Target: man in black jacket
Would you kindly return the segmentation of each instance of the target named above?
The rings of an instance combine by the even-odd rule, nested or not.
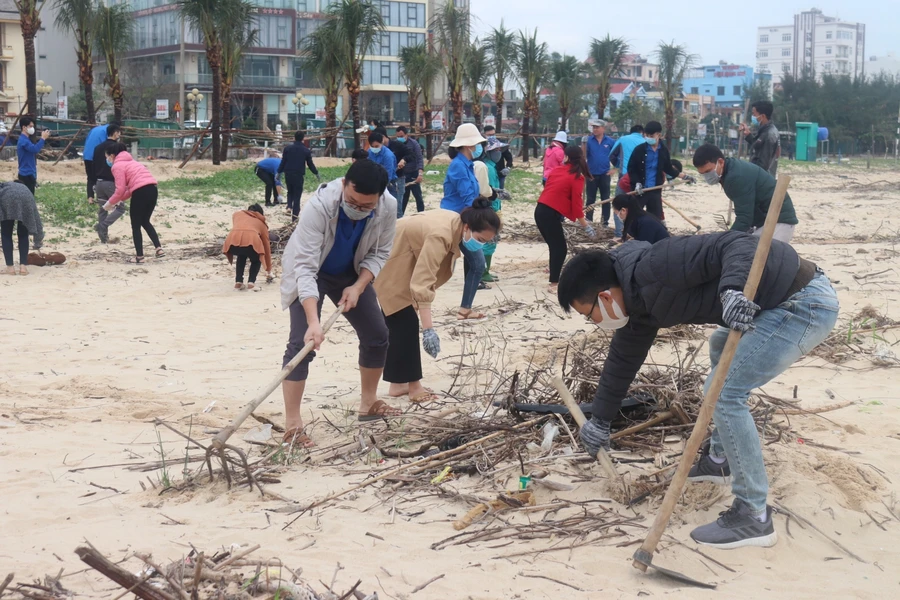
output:
[[[421,187],[423,179],[424,161],[421,147],[418,141],[410,136],[406,127],[402,126],[397,128],[396,139],[405,144],[408,153],[400,172],[404,179],[405,185],[402,201],[398,197],[398,218],[402,217],[405,212],[411,193],[415,197],[418,213],[425,210]]]
[[[642,189],[660,186],[666,182],[666,175],[683,178],[689,183],[694,183],[694,178],[683,172],[679,172],[672,164],[669,150],[661,141],[662,125],[656,121],[650,121],[644,128],[645,143],[638,145],[631,154],[627,167],[627,171],[631,184],[637,195],[641,197],[645,205],[647,211],[662,221],[664,219],[662,207],[662,189],[644,193]]]
[[[610,252],[592,251],[579,254],[568,263],[559,281],[558,300],[566,311],[574,309],[605,330],[615,330],[593,403],[592,419],[580,431],[581,441],[592,455],[609,446],[610,425],[660,329],[681,324],[720,324],[709,340],[711,365],[707,386],[711,381],[729,333],[727,327],[743,332],[713,416],[715,427],[708,447],[690,472],[690,481],[731,482],[735,502],[716,522],[696,528],[690,535],[696,542],[724,548],[773,545],[777,539],[767,501],[768,485],[757,429],[746,402],[751,391],[775,378],[826,338],[836,323],[839,303],[827,277],[812,263],[799,257],[790,245],[773,240],[756,299],[742,296],[759,239],[743,232],[727,232],[708,235],[668,238],[655,244],[631,241]]]
[[[322,178],[313,162],[311,150],[303,143],[305,131],[296,131],[295,136],[295,143],[286,147],[282,154],[282,159],[277,172],[285,174],[285,181],[287,188],[287,208],[291,211],[294,222],[298,219],[307,165],[319,182]]]
[[[110,123],[107,127],[107,140],[97,145],[92,156],[91,168],[93,169],[94,190],[96,197],[95,203],[98,207],[98,222],[94,227],[102,244],[108,243],[108,235],[109,227],[125,214],[126,208],[126,202],[119,202],[111,212],[107,212],[103,207],[116,190],[114,178],[106,154],[108,149],[119,142],[121,135],[121,127],[116,123]]]

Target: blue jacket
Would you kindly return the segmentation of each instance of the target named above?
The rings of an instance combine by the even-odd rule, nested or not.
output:
[[[627,169],[632,152],[637,146],[645,142],[644,137],[642,133],[633,133],[619,138],[615,143],[612,150],[612,163],[619,169],[620,173],[624,173]]]
[[[473,162],[460,153],[450,163],[443,186],[444,196],[441,201],[440,208],[460,213],[466,208],[470,207],[479,194],[479,185],[474,173]]]
[[[108,125],[100,125],[91,129],[86,139],[83,154],[83,161],[92,161],[97,146],[104,142],[108,139],[107,129]]]
[[[278,158],[267,158],[257,162],[257,168],[258,168],[274,176],[279,186],[281,185],[281,181],[279,169],[282,160]]]
[[[605,175],[610,169],[610,157],[613,148],[616,142],[610,137],[605,135],[599,142],[596,137],[592,135],[588,138],[586,146],[586,157],[589,170],[592,175]]]
[[[45,140],[39,139],[37,143],[32,143],[26,133],[21,132],[18,139],[17,146],[18,170],[19,175],[24,176],[37,176],[36,156],[44,146]]]
[[[368,156],[369,160],[382,166],[387,171],[389,180],[391,183],[397,179],[397,162],[394,153],[386,146],[382,146],[380,152],[376,153],[370,148],[368,152]]]

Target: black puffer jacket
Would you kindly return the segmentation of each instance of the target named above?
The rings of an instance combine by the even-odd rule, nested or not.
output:
[[[624,297],[626,313],[630,316],[628,325],[614,333],[593,404],[593,414],[604,420],[612,420],[651,347],[659,329],[680,324],[722,324],[720,293],[728,289],[744,289],[759,239],[746,233],[730,231],[714,234],[667,238],[653,245],[645,242],[632,241],[624,244],[610,253]],[[764,310],[776,307],[785,300],[799,270],[799,256],[790,245],[773,240],[755,301]]]

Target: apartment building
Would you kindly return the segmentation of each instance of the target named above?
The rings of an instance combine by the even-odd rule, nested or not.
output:
[[[758,27],[757,35],[756,72],[773,75],[774,83],[779,84],[785,72],[797,77],[808,71],[818,77],[827,74],[861,77],[865,75],[865,24],[852,22],[824,15],[821,10],[814,8],[794,15],[793,24]]]
[[[26,95],[25,76],[24,45],[19,22],[19,14],[13,0],[0,0],[0,114],[16,114],[24,104]]]
[[[730,108],[743,105],[744,88],[751,86],[754,78],[754,70],[752,66],[746,65],[734,65],[721,60],[720,64],[703,66],[698,68],[689,70],[686,74],[682,84],[683,93],[692,95],[713,96],[716,106]]]
[[[621,78],[633,81],[641,85],[654,86],[658,86],[659,80],[659,65],[652,63],[646,58],[639,54],[627,54],[624,58],[620,75]]]

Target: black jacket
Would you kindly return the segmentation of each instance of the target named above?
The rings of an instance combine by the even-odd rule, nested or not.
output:
[[[389,148],[394,155],[397,163],[399,166],[400,161],[404,160],[408,163],[415,161],[415,156],[411,148],[404,142],[400,142],[396,138],[391,140],[388,145]],[[403,170],[398,168],[398,174]]]
[[[279,173],[287,173],[298,172],[302,175],[305,175],[307,165],[314,175],[318,175],[318,171],[313,162],[311,151],[301,142],[295,142],[284,149],[281,162],[277,171]]]
[[[96,179],[106,181],[115,181],[110,167],[106,162],[106,153],[107,149],[118,142],[116,140],[108,139],[96,147],[93,156],[92,165]]]
[[[777,162],[780,155],[780,139],[778,129],[771,122],[760,126],[756,134],[748,134],[745,139],[749,146],[750,158],[750,162],[769,172],[773,177],[777,177]]]
[[[408,136],[406,143],[408,154],[405,165],[401,172],[408,182],[414,180],[418,177],[420,171],[424,170],[424,163],[422,149],[418,141]]]
[[[627,167],[627,171],[633,189],[638,183],[645,186],[646,174],[646,159],[649,146],[646,142],[637,146],[631,154]],[[662,185],[666,180],[665,174],[676,177],[680,174],[672,165],[669,151],[663,142],[659,140],[658,159],[658,165],[656,181],[655,185]]]
[[[746,282],[759,239],[746,233],[730,231],[721,233],[694,236],[670,237],[652,245],[645,242],[630,241],[610,252],[618,280],[623,292],[626,314],[630,317],[627,325],[614,333],[593,404],[593,415],[609,422],[615,417],[628,390],[654,342],[658,329],[683,324],[713,324],[724,325],[719,294],[728,289],[742,290]],[[755,301],[764,310],[771,309],[784,302],[799,270],[799,256],[790,245],[773,240]]]

